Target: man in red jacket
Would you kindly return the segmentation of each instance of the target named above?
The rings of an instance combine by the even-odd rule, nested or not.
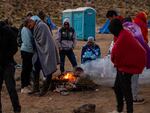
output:
[[[117,39],[112,50],[111,59],[117,69],[117,73],[115,83],[114,89],[117,101],[117,112],[121,113],[123,111],[124,101],[123,103],[123,99],[124,97],[127,105],[127,113],[133,113],[133,100],[131,88],[131,78],[133,74],[138,74],[142,73],[146,63],[146,53],[144,49],[139,43],[132,35],[130,32],[124,29],[123,28],[121,21],[118,19],[113,19],[110,24],[109,29],[110,31]]]

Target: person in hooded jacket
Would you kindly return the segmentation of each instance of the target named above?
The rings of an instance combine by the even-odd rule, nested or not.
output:
[[[135,22],[133,23],[136,23],[141,29],[145,42],[148,43],[148,31],[147,24],[148,26],[147,19],[147,14],[145,12],[141,12],[137,14],[133,21]]]
[[[77,66],[77,63],[75,55],[73,51],[74,48],[76,43],[76,35],[75,31],[70,25],[70,21],[67,17],[65,20],[64,18],[63,26],[58,30],[56,40],[57,45],[59,49],[60,61],[60,70],[62,74],[64,73],[65,69],[64,67],[65,63],[65,56],[67,56],[71,63],[74,68]]]
[[[128,18],[124,18],[124,20],[123,25],[125,29],[132,33],[132,34],[136,40],[140,43],[142,47],[146,50],[147,56],[146,68],[149,69],[150,67],[150,48],[146,42],[144,40],[141,29],[140,28],[136,23],[132,22],[132,21],[131,17],[126,17]],[[134,76],[133,74],[132,81],[132,90],[133,100],[134,104],[143,104],[145,102],[144,99],[139,96],[138,97],[139,84],[138,80],[139,82],[139,76],[140,75],[136,74]]]
[[[113,19],[110,24],[109,29],[110,31],[117,39],[113,46],[111,56],[111,60],[116,68],[117,69],[117,73],[115,82],[114,87],[114,91],[116,96],[117,104],[117,112],[111,112],[114,113],[122,113],[123,111],[124,103],[123,99],[124,97],[126,102],[127,108],[127,113],[133,113],[133,99],[131,87],[131,78],[133,74],[141,74],[146,64],[147,57],[146,56],[146,52],[145,50],[140,44],[133,36],[129,31],[123,28],[122,22],[118,19]]]
[[[34,49],[33,60],[32,58],[33,68],[34,68],[33,71],[34,81],[33,79],[34,85],[32,94],[39,92],[39,81],[40,71],[41,69],[45,78],[43,85],[40,91],[39,96],[41,96],[45,95],[48,91],[50,88],[51,90],[52,75],[57,69],[57,65],[59,61],[58,57],[57,56],[57,52],[55,43],[52,37],[52,35],[47,25],[42,21],[41,20],[38,16],[35,15],[30,18],[29,27],[31,29],[33,29],[33,33]]]
[[[81,63],[83,64],[97,59],[101,57],[101,53],[100,48],[96,43],[95,44],[94,37],[90,36],[89,38],[88,36],[88,40],[86,44],[82,47],[81,56]]]

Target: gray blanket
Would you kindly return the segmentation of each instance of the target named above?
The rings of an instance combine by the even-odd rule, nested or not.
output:
[[[34,35],[35,46],[36,50],[34,55],[33,58],[33,63],[35,63],[39,58],[39,62],[40,60],[42,70],[45,77],[50,74],[51,74],[56,71],[58,62],[59,62],[57,54],[56,46],[53,39],[50,31],[48,27],[44,22],[40,21],[39,20],[36,24],[35,28],[34,26],[34,31],[33,35]]]

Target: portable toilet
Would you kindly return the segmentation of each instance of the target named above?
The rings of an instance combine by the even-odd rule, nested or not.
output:
[[[74,28],[77,36],[78,41],[79,40],[87,40],[89,36],[91,36],[95,37],[96,21],[96,10],[90,7],[82,7],[80,8],[79,8],[71,10],[67,10],[63,11],[63,19],[65,19],[65,17],[70,19],[71,26]],[[70,14],[71,13],[73,14]]]

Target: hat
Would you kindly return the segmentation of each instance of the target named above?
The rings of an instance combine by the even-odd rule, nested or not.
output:
[[[35,15],[30,18],[30,19],[34,21],[35,22],[41,20],[37,15]]]
[[[63,21],[63,25],[65,23],[69,23],[70,25],[70,19],[69,18],[65,18]]]
[[[93,36],[89,36],[88,38],[88,42],[94,42],[94,37]]]

